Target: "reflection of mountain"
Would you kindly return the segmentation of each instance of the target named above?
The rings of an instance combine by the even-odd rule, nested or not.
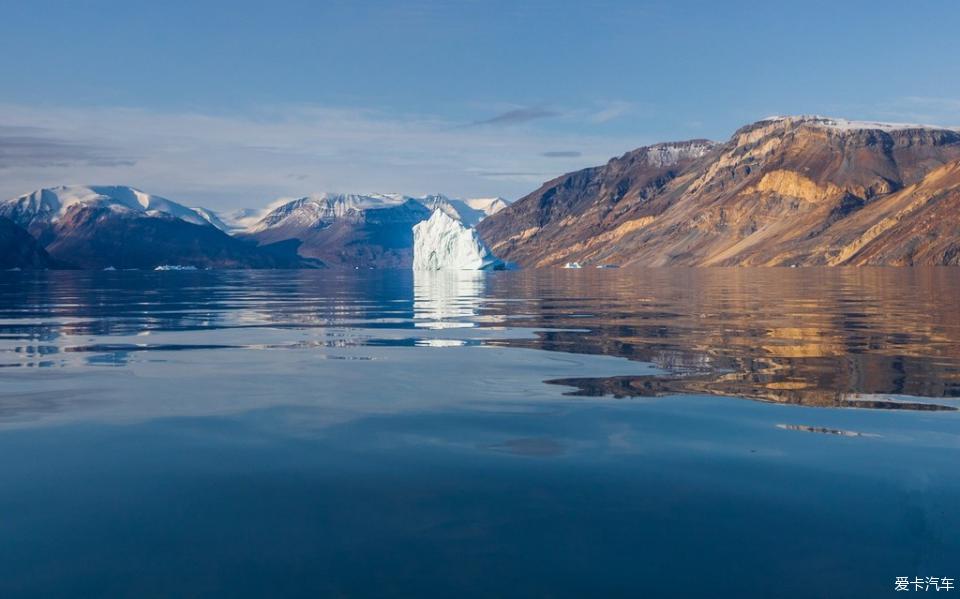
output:
[[[477,319],[485,285],[485,276],[483,272],[475,271],[414,271],[414,318],[416,327],[435,328],[462,328],[476,326]]]
[[[497,284],[509,281],[520,288],[495,286],[489,293],[494,297],[535,297],[543,300],[523,306],[531,315],[512,320],[511,325],[589,330],[540,332],[536,340],[508,340],[497,344],[527,346],[554,351],[616,355],[654,363],[670,373],[663,377],[569,378],[559,382],[580,388],[580,393],[592,395],[647,396],[675,393],[711,393],[787,403],[828,406],[881,407],[890,403],[883,395],[949,398],[960,397],[960,279],[954,271],[931,269],[900,271],[895,269],[833,270],[652,269],[607,276],[604,271],[556,272],[550,276],[496,279]],[[568,298],[590,298],[579,303]]]
[[[242,345],[249,348],[355,346],[410,336],[410,328],[481,327],[468,332],[423,331],[416,337],[440,344],[460,341],[561,352],[617,356],[655,364],[666,372],[660,375],[599,378],[577,367],[552,375],[590,395],[649,396],[679,393],[705,393],[818,406],[930,409],[931,403],[954,406],[960,395],[960,272],[952,269],[669,269],[607,271],[586,269],[578,271],[452,272],[370,271],[201,271],[193,273],[95,272],[4,273],[0,280],[0,366],[74,364],[78,360],[122,360],[133,352]],[[540,331],[535,337],[511,338],[518,329]]]

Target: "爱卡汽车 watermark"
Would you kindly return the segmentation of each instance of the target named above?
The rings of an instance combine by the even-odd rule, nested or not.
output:
[[[954,578],[950,577],[913,577],[913,578],[905,576],[901,577],[897,576],[895,582],[895,591],[914,591],[923,592],[934,591],[938,592],[943,591],[951,591],[955,589]]]

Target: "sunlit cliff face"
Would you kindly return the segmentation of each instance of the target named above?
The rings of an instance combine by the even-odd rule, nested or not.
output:
[[[953,174],[960,169],[960,132],[951,129],[877,123],[859,123],[819,117],[775,117],[741,128],[724,144],[695,143],[700,151],[679,153],[673,162],[642,160],[652,149],[641,148],[603,165],[556,178],[479,226],[482,237],[499,255],[525,266],[554,266],[568,262],[652,266],[928,265],[960,262],[960,237],[947,224],[960,213],[960,180]]]

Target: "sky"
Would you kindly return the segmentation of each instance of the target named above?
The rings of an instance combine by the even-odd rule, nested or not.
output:
[[[557,175],[604,162],[631,149],[656,142],[698,138],[725,140],[740,126],[775,114],[821,114],[847,118],[960,126],[960,5],[953,0],[792,2],[599,0],[571,2],[535,0],[278,1],[180,2],[4,0],[0,28],[0,199],[60,184],[126,184],[184,203],[222,210],[262,206],[275,199],[325,191],[520,197]]]

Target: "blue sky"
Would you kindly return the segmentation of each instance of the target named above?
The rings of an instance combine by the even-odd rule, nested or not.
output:
[[[186,202],[221,208],[258,205],[274,198],[325,190],[520,196],[556,174],[602,162],[616,154],[651,142],[702,137],[725,140],[737,127],[771,114],[817,113],[850,118],[960,125],[960,4],[948,1],[886,2],[656,2],[601,0],[586,2],[527,1],[287,2],[48,2],[5,2],[0,30],[0,192],[4,197],[59,183],[125,183]]]

